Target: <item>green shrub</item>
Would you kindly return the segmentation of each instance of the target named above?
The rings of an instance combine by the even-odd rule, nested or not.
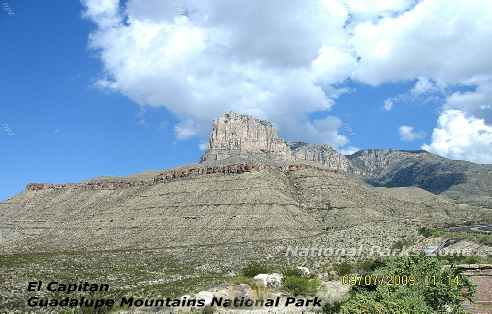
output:
[[[319,279],[315,278],[311,279],[297,276],[286,276],[283,280],[283,286],[291,293],[295,296],[300,295],[314,295],[318,291],[320,284]]]
[[[394,243],[393,244],[391,248],[393,250],[397,250],[401,251],[406,247],[407,247],[413,244],[412,241],[411,241],[407,239],[401,239],[403,240],[399,240]]]
[[[347,262],[342,262],[333,265],[334,270],[341,276],[351,274],[353,270],[353,265]]]
[[[327,314],[335,314],[340,313],[341,305],[341,303],[339,302],[335,302],[332,304],[327,302],[327,303],[324,304],[322,308],[322,313]]]
[[[432,237],[434,235],[434,231],[430,228],[425,227],[421,227],[420,229],[419,227],[418,233],[426,238]]]
[[[443,313],[448,310],[452,313],[464,313],[462,302],[464,298],[470,299],[475,292],[475,288],[471,281],[456,268],[447,264],[444,258],[419,256],[390,258],[385,260],[385,264],[375,270],[372,274],[381,277],[407,276],[415,278],[413,284],[403,285],[396,285],[380,284],[375,287],[366,288],[362,285],[353,290],[352,295],[341,305],[340,313],[426,313]]]
[[[273,270],[269,267],[266,265],[262,263],[256,262],[252,261],[254,262],[251,262],[243,268],[241,272],[243,276],[252,278],[253,277],[259,274],[264,273],[269,273]]]
[[[368,260],[364,260],[357,263],[356,267],[361,274],[365,274],[373,271],[377,268],[382,266],[383,264],[383,262],[381,260],[377,259],[366,259]]]
[[[295,276],[302,277],[303,275],[302,271],[299,270],[299,269],[292,267],[284,267],[281,272],[284,277],[291,276]]]

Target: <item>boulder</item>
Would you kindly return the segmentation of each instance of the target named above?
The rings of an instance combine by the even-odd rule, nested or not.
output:
[[[270,274],[259,274],[254,277],[254,280],[258,283],[264,287],[274,288],[278,288],[282,286],[282,283],[283,275],[278,273],[274,273]]]

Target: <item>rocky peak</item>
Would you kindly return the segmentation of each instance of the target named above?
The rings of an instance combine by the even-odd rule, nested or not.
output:
[[[251,116],[232,112],[227,112],[214,121],[212,130],[209,138],[208,149],[206,153],[202,156],[202,163],[211,163],[216,164],[226,160],[235,160],[238,158],[252,158],[256,161],[267,162],[277,161],[288,162],[294,162],[292,161],[314,163],[331,169],[345,171],[352,169],[350,162],[347,158],[328,145],[309,144],[304,142],[294,142],[288,143],[283,139],[279,137],[277,132],[270,122],[258,119]]]
[[[224,114],[214,121],[212,130],[209,138],[208,149],[202,158],[202,162],[208,161],[221,160],[236,156],[243,156],[254,154],[265,156],[274,159],[285,160],[289,159],[290,154],[290,150],[286,142],[278,136],[277,132],[270,122],[258,119],[251,116],[232,112],[224,113]]]

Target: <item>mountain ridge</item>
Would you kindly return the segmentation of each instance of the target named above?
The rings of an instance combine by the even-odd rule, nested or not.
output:
[[[492,165],[485,165],[464,161],[448,159],[423,150],[383,149],[363,149],[349,155],[343,155],[327,144],[314,144],[298,141],[289,142],[281,138],[271,122],[255,118],[249,115],[229,112],[215,120],[209,141],[208,149],[201,158],[201,164],[226,164],[231,161],[237,162],[243,160],[255,161],[262,163],[283,163],[296,162],[307,163],[361,177],[369,184],[380,187],[405,187],[416,186],[435,194],[443,194],[458,201],[492,208]]]

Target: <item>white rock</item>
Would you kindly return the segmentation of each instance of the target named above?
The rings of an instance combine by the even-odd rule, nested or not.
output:
[[[210,305],[214,296],[214,293],[209,291],[201,291],[195,295],[195,298],[198,299],[204,299],[205,301],[205,306]]]
[[[297,268],[301,273],[304,276],[309,276],[311,274],[310,270],[306,267],[302,266],[298,266]]]
[[[254,277],[254,280],[264,286],[264,287],[277,288],[281,287],[282,283],[283,275],[278,273],[273,273],[271,274],[259,274]]]

